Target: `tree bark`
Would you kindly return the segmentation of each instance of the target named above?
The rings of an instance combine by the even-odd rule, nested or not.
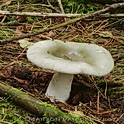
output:
[[[84,124],[84,123],[87,124],[95,124],[97,123],[92,123],[92,121],[88,121],[88,118],[87,121],[85,117],[85,121],[83,117],[82,121],[79,117],[72,115],[74,114],[65,113],[58,109],[54,106],[43,102],[38,99],[35,98],[30,95],[27,95],[29,94],[23,92],[18,89],[12,87],[2,82],[0,82],[0,96],[3,96],[8,98],[14,102],[15,103],[23,107],[28,110],[32,113],[38,116],[44,117],[43,116],[50,118],[54,118],[52,119],[56,118],[58,122],[59,121],[60,121],[64,123],[70,122]]]

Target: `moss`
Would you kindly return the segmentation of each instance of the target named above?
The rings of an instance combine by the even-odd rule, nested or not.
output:
[[[59,122],[57,121],[68,123],[68,122],[72,122],[78,124],[93,124],[93,122],[83,119],[80,118],[71,114],[65,113],[61,111],[54,106],[49,104],[43,103],[40,104],[45,108],[45,112],[43,116],[44,116],[44,119],[48,122],[53,122],[54,121],[55,122]]]
[[[74,41],[84,43],[82,42],[86,42],[80,38],[74,38]]]
[[[9,98],[13,101],[14,101],[19,104],[28,109],[28,107],[31,112],[35,112],[36,114],[37,116],[37,114],[41,116],[42,114],[45,121],[50,122],[48,121],[52,122],[54,121],[59,122],[57,121],[68,123],[68,122],[72,122],[78,124],[90,124],[94,123],[90,120],[83,118],[82,119],[77,116],[67,113],[65,113],[58,109],[54,106],[40,101],[41,100],[37,100],[31,96],[30,96],[26,93],[23,92],[18,89],[14,88],[10,88],[9,92],[8,90],[7,93],[8,91],[7,97],[9,94]]]
[[[6,28],[1,28],[0,31],[0,40],[8,38],[14,37],[13,31],[12,33],[11,31],[13,30]]]
[[[22,113],[22,109],[16,106],[10,102],[6,101],[8,100],[2,97],[0,97],[0,120],[7,122],[13,123],[14,124],[14,123],[19,124],[28,124],[28,119],[27,121],[28,116],[26,116],[27,114],[27,112],[23,110],[23,111]],[[25,114],[25,117],[22,117],[24,116]],[[23,116],[22,115],[23,113]]]

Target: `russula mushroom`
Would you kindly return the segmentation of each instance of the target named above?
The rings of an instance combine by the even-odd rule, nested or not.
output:
[[[61,101],[65,101],[69,98],[70,94],[73,77],[74,74],[84,74],[98,76],[103,76],[107,74],[112,70],[114,66],[114,62],[110,53],[104,48],[100,46],[93,44],[83,43],[69,42],[65,42],[58,40],[50,41],[52,40],[44,40],[46,41],[41,41],[36,43],[29,48],[27,52],[27,58],[34,64],[45,69],[48,69],[56,71],[47,89],[46,94],[51,100],[56,99]]]

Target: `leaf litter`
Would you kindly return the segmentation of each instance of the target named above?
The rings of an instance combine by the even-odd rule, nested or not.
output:
[[[124,62],[124,35],[119,34],[116,28],[107,29],[108,21],[106,20],[99,23],[95,23],[79,22],[76,23],[63,28],[58,29],[48,32],[44,33],[41,35],[31,37],[29,42],[25,40],[26,44],[34,43],[40,40],[51,39],[59,39],[64,41],[83,42],[90,43],[94,43],[102,46],[109,50],[113,57],[115,62],[115,66],[112,72],[107,75],[102,77],[98,77],[83,75],[75,75],[72,86],[72,90],[70,94],[70,98],[68,99],[67,104],[62,103],[56,100],[55,103],[51,103],[50,101],[44,94],[49,83],[54,73],[53,71],[41,69],[42,68],[37,67],[28,61],[26,57],[26,51],[27,49],[24,43],[21,47],[19,41],[14,41],[5,45],[3,44],[0,45],[0,80],[8,83],[12,86],[22,90],[25,92],[28,92],[34,96],[36,96],[43,101],[48,103],[53,104],[63,111],[68,112],[72,110],[75,111],[76,110],[90,116],[90,117],[98,119],[106,124],[123,124],[124,120]],[[52,19],[52,20],[56,24],[65,20],[61,19]],[[51,19],[48,19],[47,18],[48,24]],[[120,32],[124,33],[120,28]],[[24,32],[18,31],[22,34]]]

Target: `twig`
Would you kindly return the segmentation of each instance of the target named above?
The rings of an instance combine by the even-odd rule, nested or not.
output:
[[[106,28],[112,27],[116,25],[117,24],[119,24],[122,20],[123,22],[123,18],[121,19],[116,21],[106,26]]]
[[[103,98],[107,99],[104,95],[100,90],[97,85],[95,80],[93,79],[95,78],[89,78],[95,83],[93,83],[96,88],[100,94]]]
[[[107,97],[108,85],[108,83],[106,81],[105,84],[106,84],[104,93],[105,97]]]
[[[62,4],[62,1],[61,0],[57,0],[58,2],[58,4],[62,14],[65,14]],[[67,21],[67,18],[64,18],[65,21]]]
[[[14,12],[4,11],[0,10],[0,15],[7,15],[20,16],[24,16],[39,17],[64,17],[68,18],[73,17],[85,16],[87,14],[72,14],[58,13],[44,13],[30,12]],[[124,18],[124,14],[102,14],[98,16],[95,17],[98,18]]]
[[[48,31],[54,30],[61,27],[66,26],[70,24],[74,23],[81,20],[85,20],[91,18],[92,19],[97,16],[99,16],[99,15],[110,11],[113,10],[120,8],[124,8],[124,3],[116,3],[118,4],[114,4],[106,8],[95,12],[91,14],[75,18],[61,24],[56,25],[52,27],[43,29],[42,31],[31,34],[29,33],[25,35],[23,35],[9,39],[1,40],[0,42],[9,42],[15,40],[26,38],[30,38],[29,37],[37,35],[45,32],[50,32]]]
[[[80,14],[71,14],[57,13],[43,13],[29,12],[14,12],[4,11],[0,10],[0,15],[8,15],[21,16],[26,16],[39,17],[70,17],[68,18],[73,17],[77,17],[82,15]]]
[[[55,9],[52,5],[49,0],[47,0],[47,2],[51,9],[55,11],[56,12],[60,13],[60,11]]]
[[[0,124],[12,124],[12,123],[5,121],[0,120]]]
[[[117,109],[113,109],[111,110],[105,111],[100,113],[96,112],[95,114],[100,115],[111,113],[117,111]]]
[[[97,102],[97,113],[99,113],[100,107],[100,94],[98,90]]]
[[[109,18],[124,18],[124,14],[102,14],[96,18],[104,18],[102,19]]]
[[[120,117],[116,119],[116,123],[117,122],[122,118],[124,118],[124,112]]]
[[[63,8],[61,0],[57,0],[58,2],[59,7],[62,13],[65,13]]]

